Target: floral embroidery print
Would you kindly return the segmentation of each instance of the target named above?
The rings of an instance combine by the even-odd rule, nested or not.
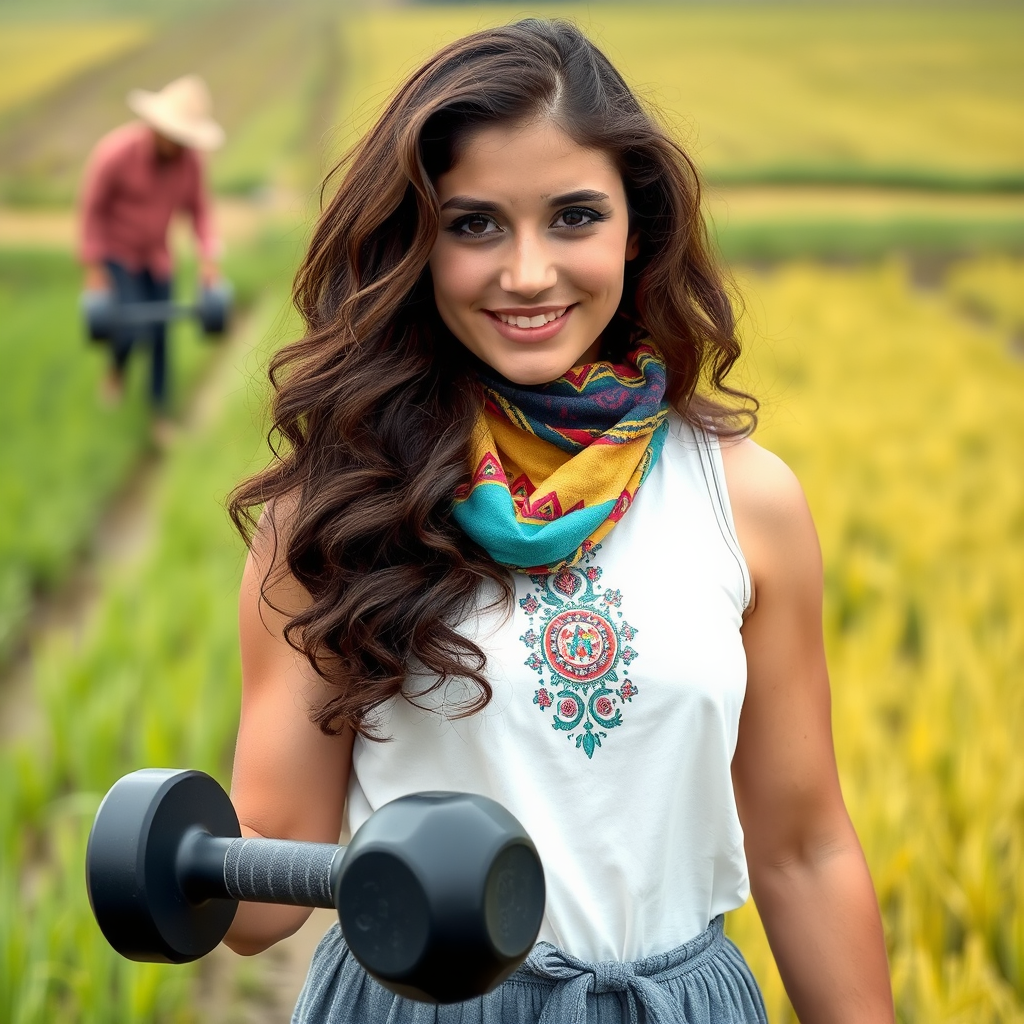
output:
[[[543,685],[534,692],[533,702],[542,713],[552,708],[552,728],[567,733],[567,738],[590,759],[608,735],[608,731],[622,724],[622,707],[639,693],[637,685],[619,674],[639,655],[629,644],[639,631],[623,619],[621,591],[600,588],[601,568],[596,566],[576,566],[548,575],[530,575],[534,591],[518,603],[529,619],[529,627],[520,639],[531,652],[523,664],[538,674]]]

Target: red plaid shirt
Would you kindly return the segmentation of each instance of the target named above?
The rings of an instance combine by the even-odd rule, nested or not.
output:
[[[172,261],[167,244],[168,225],[175,210],[190,214],[202,258],[213,258],[219,248],[213,229],[202,161],[196,151],[186,148],[177,160],[159,161],[151,128],[139,121],[115,129],[99,140],[88,161],[81,194],[81,230],[80,259],[87,264],[111,259],[134,271],[148,269],[158,280],[170,277]]]

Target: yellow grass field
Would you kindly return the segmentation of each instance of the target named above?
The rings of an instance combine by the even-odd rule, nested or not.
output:
[[[28,101],[92,66],[99,65],[140,44],[148,37],[150,30],[145,23],[137,20],[70,22],[3,25],[0,29],[0,114]]]
[[[741,375],[766,402],[757,440],[786,459],[803,482],[821,536],[826,572],[825,626],[833,688],[835,738],[846,799],[866,852],[883,909],[900,1020],[908,1022],[990,1024],[1024,1021],[1024,768],[1019,748],[1024,722],[1024,362],[1011,356],[999,325],[978,325],[954,305],[955,291],[915,293],[903,267],[896,262],[852,271],[789,263],[768,274],[747,273],[739,282],[747,305],[747,350]],[[772,1024],[793,1020],[751,906],[747,905],[728,925],[764,983]],[[951,274],[951,282],[987,279],[992,304],[1007,307],[1020,293],[1024,262],[1004,259],[1000,278],[986,261],[966,263]]]
[[[398,81],[439,46],[467,32],[537,13],[574,19],[592,36],[640,92],[662,109],[706,169],[713,172],[799,165],[910,168],[953,174],[1021,172],[1024,167],[1024,70],[1019,40],[1024,37],[1024,10],[1018,6],[957,8],[858,6],[673,7],[558,4],[534,7],[464,6],[374,10],[352,18],[343,31],[349,83],[342,122],[359,131]]]

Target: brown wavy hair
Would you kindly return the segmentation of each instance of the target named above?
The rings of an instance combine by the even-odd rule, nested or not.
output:
[[[310,715],[326,734],[348,725],[372,737],[372,710],[401,694],[410,668],[437,676],[437,687],[458,676],[475,683],[476,695],[453,710],[464,716],[483,708],[491,697],[482,651],[457,625],[488,580],[510,606],[511,588],[507,573],[459,530],[451,515],[454,492],[469,478],[469,434],[482,405],[470,355],[443,324],[434,305],[428,260],[439,224],[436,178],[452,167],[471,133],[486,126],[519,124],[540,116],[551,119],[577,144],[609,153],[622,173],[632,229],[639,232],[639,256],[627,263],[621,306],[602,337],[609,357],[644,337],[654,343],[667,361],[667,398],[683,417],[725,436],[746,435],[755,425],[757,402],[724,382],[739,353],[733,309],[701,215],[701,187],[693,161],[642,106],[608,59],[571,22],[530,19],[463,37],[435,54],[398,89],[375,125],[324,182],[342,179],[321,215],[294,283],[294,301],[305,322],[305,335],[272,357],[272,464],[234,489],[229,508],[238,530],[251,542],[260,505],[284,551],[277,568],[291,572],[312,597],[309,606],[289,620],[284,636],[332,686],[332,696]],[[286,508],[286,522],[275,523],[275,509]]]

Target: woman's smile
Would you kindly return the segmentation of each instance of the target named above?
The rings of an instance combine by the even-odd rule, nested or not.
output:
[[[564,306],[533,311],[520,308],[512,310],[486,310],[494,328],[505,338],[513,342],[529,344],[550,339],[560,332],[571,315],[574,306]]]
[[[601,335],[621,301],[625,262],[635,254],[636,242],[630,238],[628,210],[621,175],[611,158],[602,151],[580,147],[551,121],[539,120],[520,126],[481,129],[467,139],[454,166],[436,181],[442,219],[430,259],[436,305],[444,322],[463,345],[508,380],[527,385],[552,381],[574,366],[599,357]]]

